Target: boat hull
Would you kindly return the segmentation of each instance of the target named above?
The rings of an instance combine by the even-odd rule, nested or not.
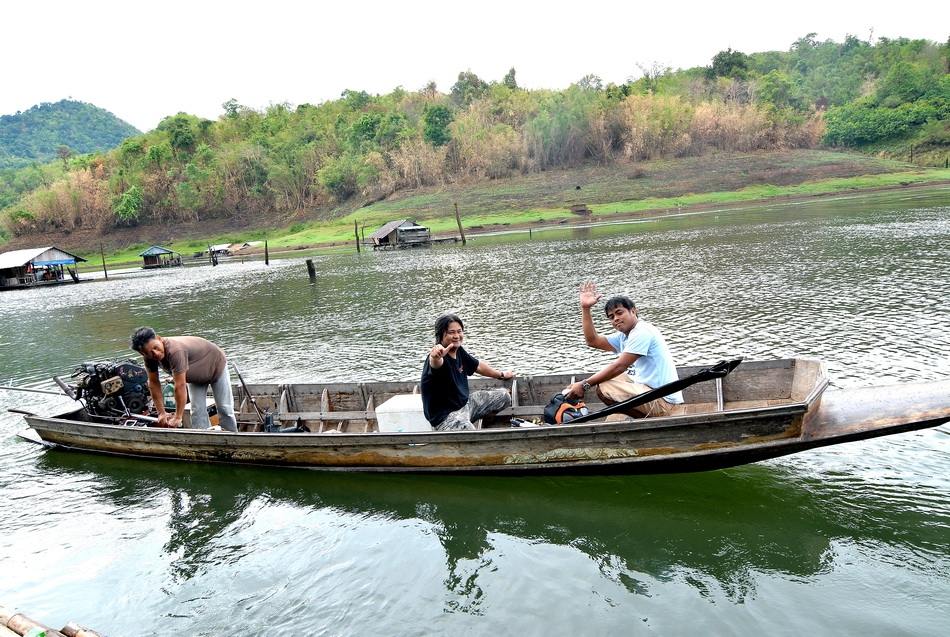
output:
[[[821,399],[808,404],[595,424],[453,432],[391,433],[237,433],[100,425],[62,417],[27,416],[27,421],[45,443],[72,449],[122,455],[209,462],[239,463],[350,471],[476,472],[499,473],[653,473],[699,471],[745,464],[829,445],[935,426],[950,420],[950,381],[826,392]]]

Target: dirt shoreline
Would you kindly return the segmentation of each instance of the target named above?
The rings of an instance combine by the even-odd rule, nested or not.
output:
[[[491,224],[465,228],[466,238],[532,229],[544,229],[567,226],[583,226],[644,219],[658,218],[686,213],[709,212],[725,209],[748,208],[772,202],[790,203],[823,199],[850,194],[858,194],[902,190],[937,188],[950,185],[950,180],[901,185],[854,188],[848,190],[806,195],[779,195],[725,204],[692,204],[674,208],[656,208],[637,211],[602,214],[578,215],[574,218],[513,224]],[[269,251],[271,255],[288,254],[302,250],[337,247],[353,245],[352,241],[340,242],[316,243]],[[433,238],[449,238],[458,236],[457,232],[433,233]],[[264,250],[259,248],[240,253],[246,256],[264,254]]]
[[[859,188],[807,195],[779,195],[730,203],[710,203],[685,205],[675,208],[656,208],[637,211],[602,214],[579,215],[575,217],[552,220],[510,224],[502,223],[476,226],[465,228],[466,238],[513,232],[522,232],[532,229],[548,229],[560,227],[585,226],[619,222],[652,219],[675,215],[711,212],[726,209],[743,209],[770,203],[790,203],[817,200],[850,195],[903,190],[922,190],[950,186],[950,180]],[[353,247],[354,241],[338,242],[330,242],[303,244],[289,248],[269,249],[269,256],[284,256],[310,250]],[[255,247],[234,255],[229,259],[264,257],[264,249]],[[109,268],[121,268],[138,265],[138,261],[107,263]],[[433,238],[444,239],[458,236],[457,232],[433,233]],[[90,264],[81,268],[83,272],[101,269],[101,265],[94,266]]]
[[[754,207],[773,202],[790,203],[830,198],[847,194],[860,194],[899,190],[935,188],[950,185],[950,180],[870,187],[807,195],[779,195],[729,203],[692,204],[671,208],[656,208],[637,211],[611,213],[604,215],[578,215],[576,220],[571,218],[519,224],[494,224],[472,231],[466,229],[467,237],[482,234],[495,234],[509,230],[513,231],[531,228],[547,228],[566,225],[593,225],[623,221],[656,218],[687,213],[708,212],[719,210]],[[456,236],[450,233],[440,236]]]

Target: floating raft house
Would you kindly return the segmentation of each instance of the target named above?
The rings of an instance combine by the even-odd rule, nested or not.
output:
[[[142,268],[149,269],[181,266],[182,263],[180,254],[162,246],[153,245],[139,255],[144,261]]]
[[[68,274],[72,282],[80,282],[76,269],[68,267],[87,260],[53,246],[46,247],[22,249],[0,253],[0,289],[21,288],[69,282],[64,275]]]
[[[389,222],[374,232],[370,237],[374,250],[381,249],[394,249],[412,247],[426,247],[431,245],[432,241],[429,228],[419,225],[414,220],[404,219]]]

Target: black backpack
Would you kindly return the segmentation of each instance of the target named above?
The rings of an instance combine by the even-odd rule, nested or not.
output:
[[[544,409],[543,416],[545,423],[550,424],[567,424],[578,417],[587,415],[589,411],[585,403],[578,398],[567,398],[563,393],[559,393],[552,398]]]

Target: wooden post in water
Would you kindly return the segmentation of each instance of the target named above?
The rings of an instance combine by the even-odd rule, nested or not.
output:
[[[311,282],[316,282],[316,273],[314,264],[312,259],[307,259],[306,262],[309,277]]]
[[[455,211],[455,215],[463,247],[466,244],[466,239],[462,225],[459,211],[457,201],[454,205]]]
[[[265,234],[265,265],[269,265],[269,259],[268,242],[267,237]]]
[[[529,239],[533,238],[532,237],[532,230],[529,226]]]
[[[358,254],[361,251],[360,240],[358,225],[356,220],[354,220],[354,233],[356,244]]]
[[[100,241],[100,251],[102,262],[102,266],[104,274],[105,279],[108,280],[108,274],[105,261],[104,254],[103,244]]]

